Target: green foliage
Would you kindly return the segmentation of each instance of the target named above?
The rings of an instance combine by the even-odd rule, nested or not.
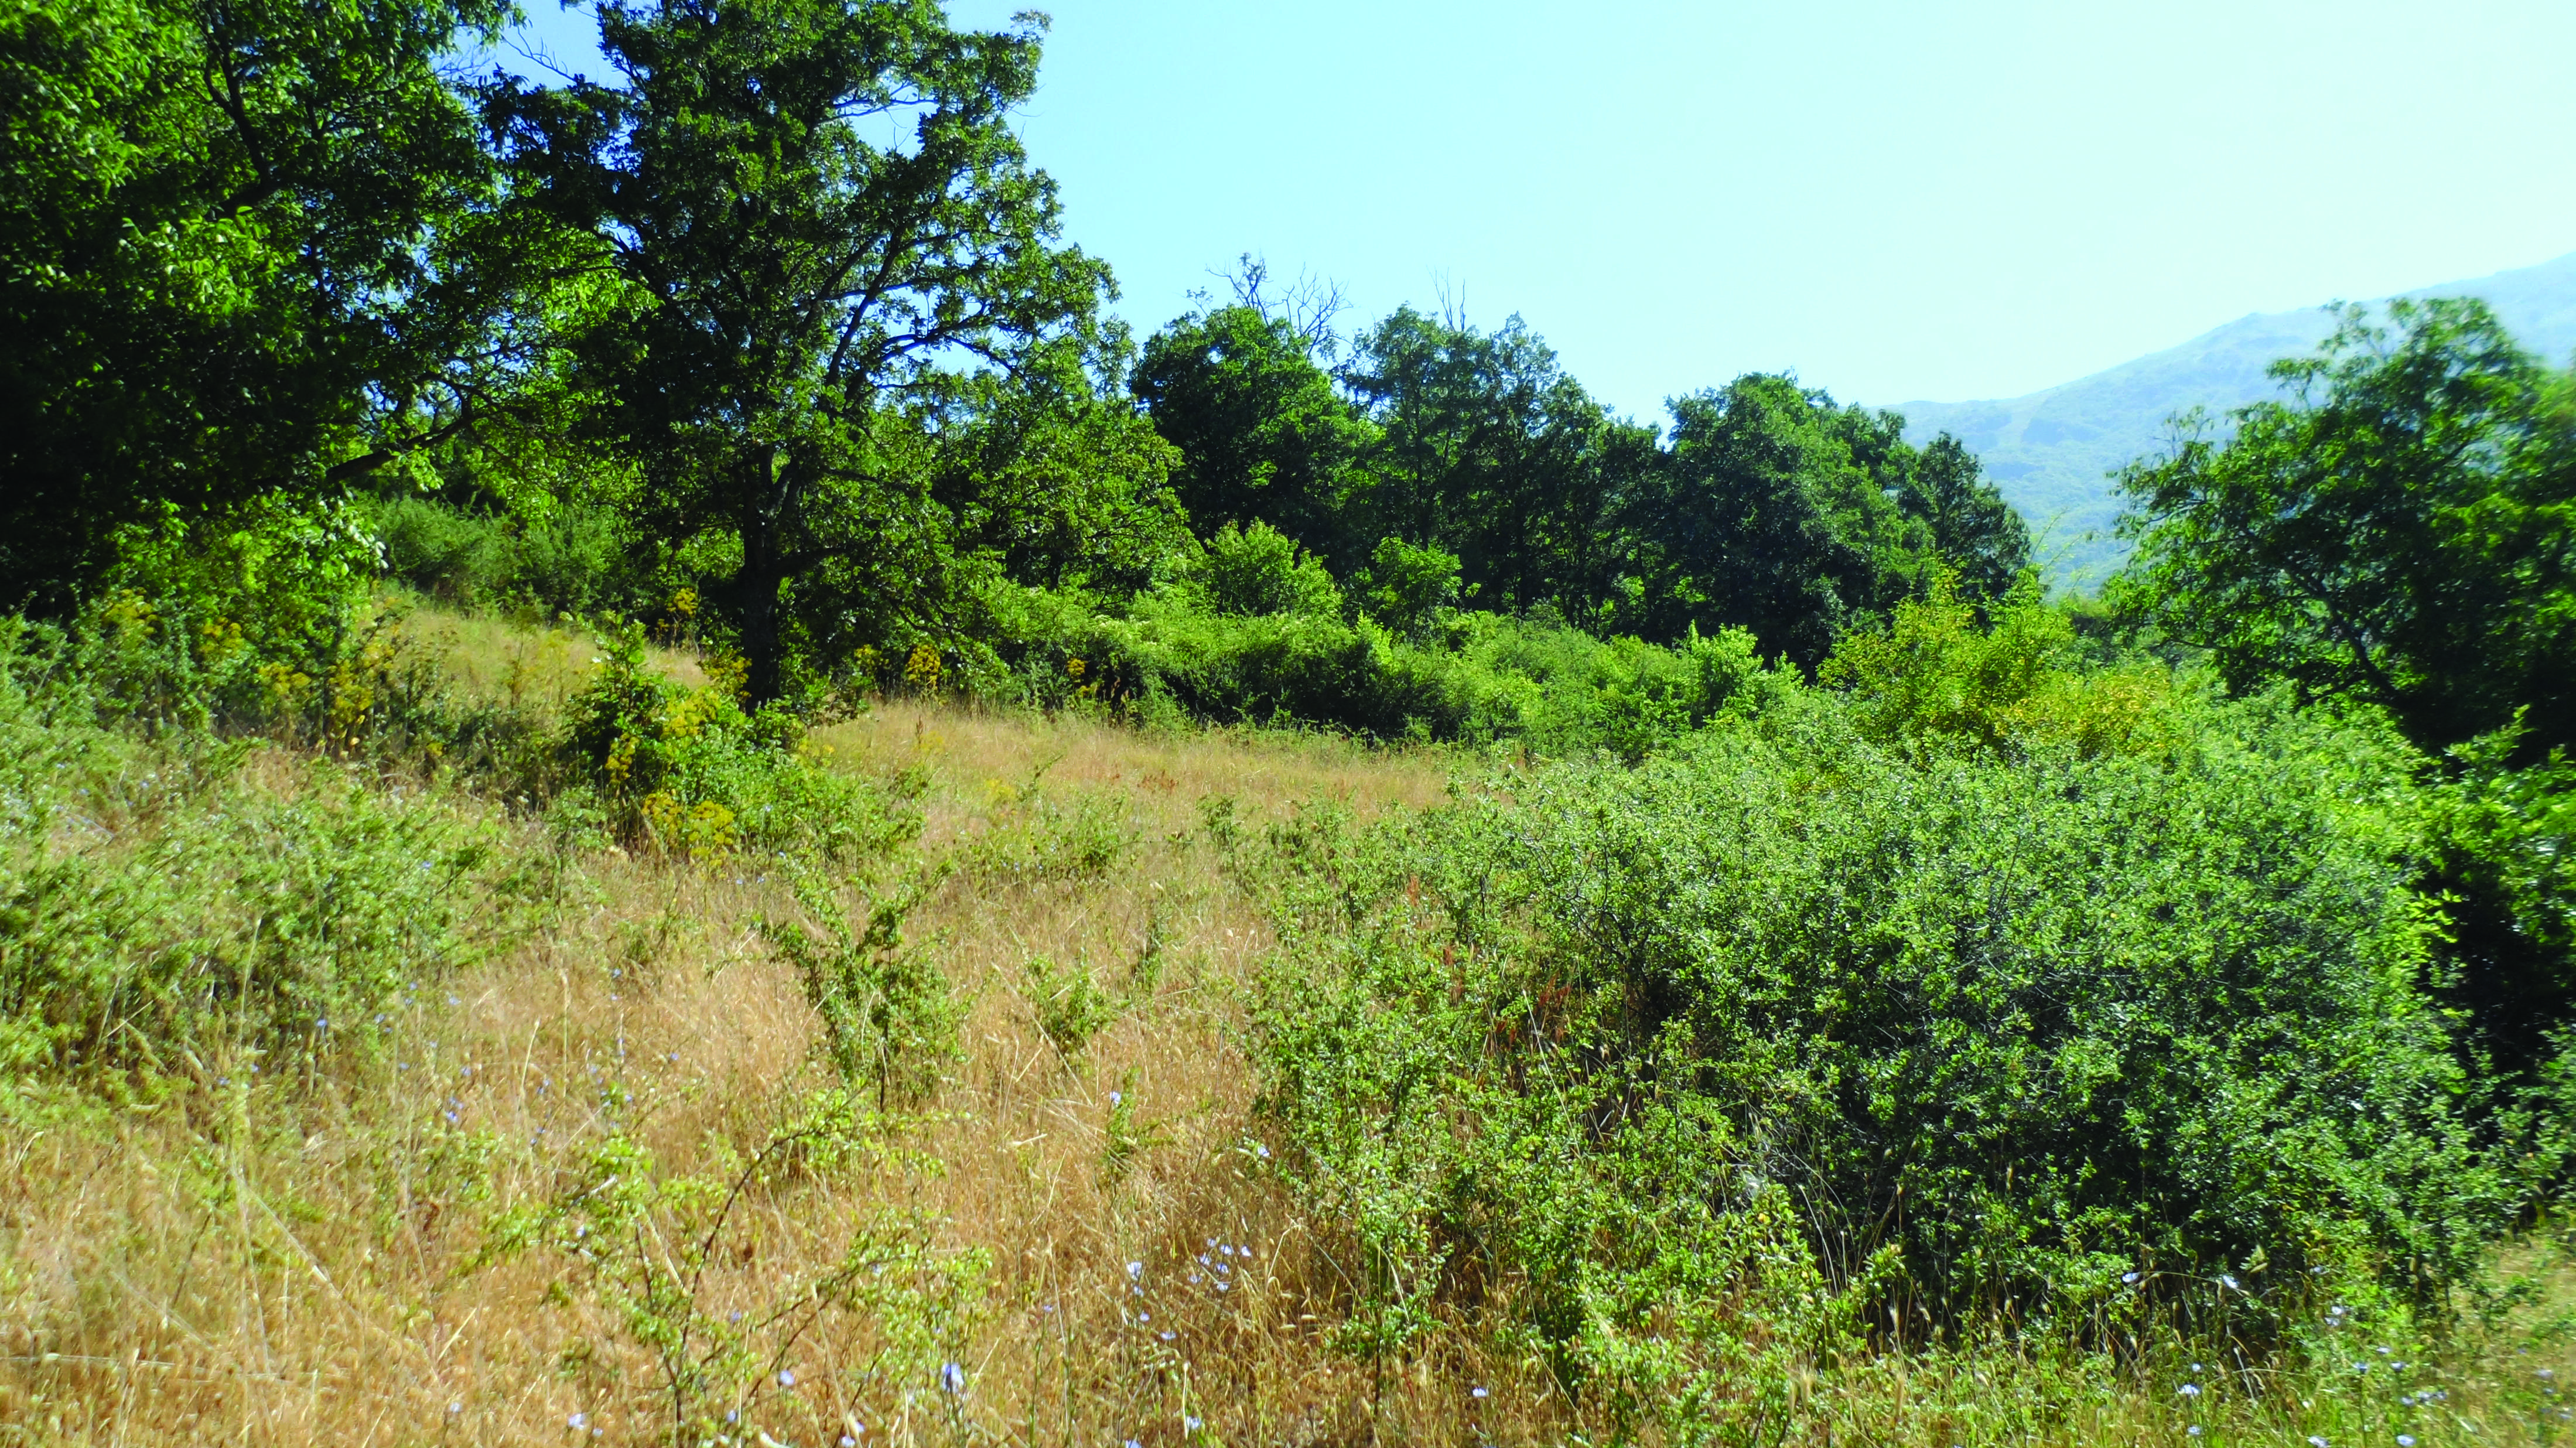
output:
[[[2414,754],[2384,729],[2299,712],[2279,697],[2226,705],[2181,689],[2154,696],[2126,735],[2093,728],[2103,704],[2046,659],[2059,647],[2027,596],[1979,647],[1954,636],[1959,604],[1938,600],[1835,671],[1854,694],[1803,693],[1693,736],[1633,769],[1576,761],[1508,775],[1454,806],[1357,832],[1320,814],[1277,829],[1238,868],[1275,901],[1282,942],[1262,985],[1255,1045],[1283,1170],[1351,1255],[1354,1347],[1390,1352],[1443,1310],[1483,1307],[1552,1358],[1564,1380],[1678,1412],[1719,1383],[1864,1331],[1913,1338],[1939,1324],[2054,1322],[2078,1334],[2130,1330],[2147,1310],[2230,1311],[2239,1333],[2275,1334],[2323,1282],[2378,1281],[2401,1299],[2430,1302],[2476,1273],[2482,1245],[2520,1209],[2529,1179],[2482,1142],[2478,1092],[2434,999],[2442,915],[2412,884]]]
[[[561,615],[644,614],[663,602],[632,557],[623,522],[610,508],[567,504],[552,507],[536,518],[476,513],[416,494],[363,499],[357,505],[382,548],[385,575],[450,604],[554,618]]]
[[[2426,807],[2432,885],[2450,899],[2451,955],[2462,967],[2452,992],[2470,1011],[2495,1065],[2574,1106],[2569,1024],[2576,1015],[2576,767],[2559,747],[2518,768],[2525,733],[2519,715],[2514,725],[2456,746],[2445,754],[2447,769],[2428,792]]]
[[[1757,375],[1675,401],[1669,462],[1628,510],[1637,542],[1638,630],[1649,637],[1671,637],[1688,627],[1746,627],[1770,650],[1811,668],[1825,656],[1838,632],[1904,597],[1924,566],[1925,540],[1898,508],[1888,464],[1904,455],[1892,416],[1834,407],[1831,398],[1785,377]]]
[[[2317,356],[2277,363],[2272,371],[2296,396],[2237,410],[2228,439],[2189,435],[2170,456],[2133,465],[2120,480],[2135,509],[2123,526],[2139,547],[2116,589],[2127,605],[2183,641],[2206,650],[2233,687],[2251,689],[2284,677],[2311,691],[2348,695],[2386,706],[2423,748],[2440,749],[2506,726],[2528,708],[2527,752],[2576,741],[2576,416],[2568,384],[2524,356],[2478,301],[2392,302],[2395,339],[2354,310]]]
[[[279,1070],[335,1042],[371,1040],[370,1016],[505,944],[547,884],[493,827],[439,799],[377,790],[320,762],[284,791],[254,786],[240,775],[236,753],[192,738],[150,745],[96,727],[82,699],[35,694],[15,644],[0,660],[0,1056],[13,1071],[39,1066],[82,1071]]]
[[[1353,594],[1362,611],[1399,637],[1418,642],[1427,639],[1460,600],[1461,563],[1457,556],[1435,547],[1419,546],[1391,536],[1380,540],[1365,568],[1353,577]]]
[[[2121,480],[2136,510],[2124,524],[2139,551],[2112,591],[2126,610],[2207,653],[2230,687],[2247,692],[2283,679],[2308,692],[2383,706],[2425,751],[2441,751],[2449,785],[2437,793],[2435,886],[2451,898],[2458,1002],[2473,1012],[2482,1042],[2508,1077],[2545,1069],[2576,1000],[2576,946],[2564,924],[2569,772],[2562,758],[2576,731],[2576,390],[2520,352],[2481,302],[2392,302],[2393,336],[2352,309],[2318,355],[2273,366],[2295,397],[2236,410],[2232,437],[2188,436],[2170,456],[2133,465]]]
[[[1103,704],[1149,721],[1170,712],[1220,722],[1320,724],[1393,740],[1519,741],[1548,753],[1606,748],[1633,760],[1727,710],[1744,712],[1798,684],[1757,659],[1751,635],[1734,629],[1661,647],[1630,638],[1604,640],[1553,619],[1511,619],[1480,612],[1442,612],[1416,624],[1427,636],[1400,636],[1366,613],[1354,618],[1326,606],[1340,591],[1313,558],[1296,556],[1284,536],[1257,524],[1211,543],[1209,555],[1236,568],[1233,598],[1292,605],[1266,612],[1209,607],[1213,587],[1193,581],[1140,598],[1122,615],[1066,606],[1015,611],[1022,662],[1013,685],[1036,702]],[[1421,564],[1423,551],[1399,544],[1380,551]],[[1446,573],[1435,554],[1416,578]]]
[[[1059,966],[1042,956],[1031,956],[1024,965],[1028,980],[1027,997],[1043,1034],[1068,1059],[1079,1055],[1094,1036],[1116,1019],[1120,1009],[1117,999],[1098,984],[1087,961],[1078,959],[1071,966]]]
[[[1347,363],[1325,369],[1338,344],[1313,316],[1301,324],[1262,303],[1257,265],[1238,304],[1182,318],[1147,343],[1132,386],[1180,457],[1180,491],[1202,531],[1268,523],[1354,581],[1362,607],[1397,633],[1418,638],[1451,589],[1496,612],[1555,615],[1665,643],[1731,626],[1752,629],[1764,651],[1812,666],[1839,632],[1918,590],[1934,567],[1948,567],[1971,599],[1999,597],[2028,564],[2028,532],[1963,447],[1946,436],[1919,450],[1903,442],[1901,418],[1836,404],[1786,377],[1755,376],[1674,401],[1670,438],[1613,416],[1558,367],[1554,354],[1516,319],[1494,333],[1404,307],[1355,339]]]
[[[642,469],[638,525],[676,547],[709,534],[727,540],[724,586],[707,593],[730,621],[755,705],[779,700],[791,685],[791,655],[856,648],[843,616],[937,612],[956,556],[934,517],[923,468],[901,465],[922,434],[916,413],[957,388],[960,357],[1065,376],[1087,333],[1107,269],[1055,240],[1059,213],[1051,180],[1030,166],[1008,116],[1034,89],[1041,17],[992,32],[953,30],[936,7],[885,0],[764,0],[725,7],[611,4],[601,10],[601,45],[619,85],[497,89],[488,108],[522,196],[622,282],[630,304],[595,315],[570,344],[577,386],[609,401],[583,425]],[[903,115],[890,133],[867,118]]]
[[[1131,377],[1132,391],[1150,412],[1156,430],[1181,454],[1175,489],[1192,522],[1204,533],[1266,521],[1306,548],[1332,555],[1347,542],[1349,514],[1365,499],[1368,483],[1360,461],[1377,443],[1377,430],[1337,393],[1331,376],[1313,355],[1316,336],[1248,301],[1180,319],[1147,340]]]
[[[1357,338],[1343,381],[1381,433],[1369,456],[1370,486],[1352,543],[1392,534],[1457,553],[1465,586],[1479,603],[1505,612],[1548,604],[1578,616],[1601,597],[1622,550],[1613,512],[1658,462],[1651,429],[1614,418],[1557,364],[1555,354],[1515,316],[1494,333],[1403,307]]]
[[[2033,563],[2028,526],[2018,512],[1983,477],[1979,457],[1947,432],[1936,435],[1900,473],[1899,505],[1910,517],[1921,520],[1929,530],[1932,550],[1958,576],[1962,590],[1979,599],[1999,598],[2012,589]]]
[[[1121,799],[1108,792],[1081,792],[1065,800],[1033,778],[1020,788],[993,785],[1000,811],[958,854],[961,867],[977,878],[1031,882],[1098,879],[1130,855],[1138,839]]]
[[[872,1094],[880,1105],[922,1099],[937,1087],[946,1068],[958,1057],[957,1031],[969,1003],[954,996],[930,949],[906,940],[902,922],[944,878],[945,870],[929,870],[909,878],[896,892],[871,900],[863,927],[853,927],[836,889],[811,874],[796,876],[796,894],[808,922],[778,917],[762,921],[762,933],[781,956],[798,969],[808,1003],[824,1023],[822,1050],[848,1091]]]
[[[1338,618],[1344,605],[1341,592],[1322,560],[1301,550],[1293,540],[1262,522],[1243,530],[1228,524],[1208,540],[1197,577],[1211,608],[1219,614],[1250,616],[1285,615]]]
[[[446,56],[505,21],[506,7],[477,0],[375,0],[321,7],[269,2],[206,7],[147,0],[15,0],[0,12],[0,123],[12,141],[0,166],[0,326],[12,354],[0,384],[0,603],[65,613],[113,561],[117,528],[170,507],[181,521],[282,490],[301,500],[454,431],[505,377],[516,353],[497,319],[520,290],[519,253],[489,221],[491,167],[462,99],[439,74]]]
[[[746,713],[730,692],[715,684],[689,690],[648,667],[642,627],[631,624],[601,639],[602,663],[592,680],[572,701],[563,746],[581,784],[595,792],[620,837],[700,860],[722,859],[740,848],[809,854],[828,860],[873,860],[916,835],[923,821],[911,802],[921,786],[919,776],[900,776],[884,786],[830,771],[801,756],[802,724],[777,706]]]
[[[2084,756],[2144,750],[2173,742],[2158,731],[2159,707],[2173,691],[2172,673],[2155,661],[2082,669],[2083,651],[2068,612],[2042,601],[2036,577],[2029,574],[1993,608],[1991,627],[1979,627],[1976,611],[1959,598],[1951,577],[1937,576],[1926,598],[1898,604],[1887,630],[1850,634],[1820,670],[1820,681],[1849,691],[1854,725],[1875,740],[1902,744],[1918,755],[1966,747],[2018,754],[2062,743]]]

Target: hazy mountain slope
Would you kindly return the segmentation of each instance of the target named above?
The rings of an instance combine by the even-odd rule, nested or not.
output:
[[[2311,351],[2333,328],[2330,316],[2320,307],[2279,314],[2251,314],[2177,346],[2050,389],[2004,401],[1901,403],[1910,439],[1920,442],[1946,429],[1981,455],[1989,474],[2031,522],[2055,578],[2084,583],[2109,570],[2125,550],[2108,533],[2120,509],[2106,475],[2132,459],[2162,449],[2169,417],[2198,404],[2217,412],[2269,395],[2274,387],[2263,371],[2270,361]],[[2576,347],[2576,253],[2532,267],[2418,289],[2407,296],[2477,296],[2487,300],[2526,347],[2562,364]]]

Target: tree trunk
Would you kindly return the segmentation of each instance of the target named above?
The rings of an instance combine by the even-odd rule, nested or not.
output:
[[[756,502],[742,529],[743,560],[736,582],[741,620],[740,645],[747,667],[745,686],[746,702],[753,709],[777,701],[784,694],[784,664],[779,622],[779,593],[785,580],[784,509],[777,495],[775,456],[766,447],[748,464]]]

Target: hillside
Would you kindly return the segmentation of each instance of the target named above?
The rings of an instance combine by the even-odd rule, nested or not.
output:
[[[2106,475],[2165,443],[2168,418],[2197,405],[2219,412],[2269,395],[2268,363],[2310,350],[2331,332],[2331,316],[2320,306],[2282,313],[2250,314],[2176,346],[2025,397],[1987,401],[1902,403],[1909,441],[1920,443],[1946,430],[1977,452],[2007,498],[2029,519],[2042,544],[2039,552],[2056,578],[2079,582],[2106,572],[2125,551],[2107,534],[2119,511]],[[2417,289],[2411,297],[2477,296],[2489,302],[2512,331],[2543,358],[2560,359],[2576,347],[2576,252],[2536,266]]]

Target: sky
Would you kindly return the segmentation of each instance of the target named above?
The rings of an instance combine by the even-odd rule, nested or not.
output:
[[[1404,304],[1456,307],[1481,327],[1519,314],[1599,398],[1639,419],[1660,419],[1663,400],[1755,370],[1787,370],[1843,399],[1874,403],[2014,397],[2177,343],[2237,317],[2481,276],[2576,250],[2576,4],[2225,0],[1849,3],[1449,0],[1058,0],[1037,93],[1018,121],[1031,156],[1059,182],[1067,237],[1116,268],[1120,313],[1144,333],[1186,311],[1248,252],[1278,278],[1319,277],[1340,287],[1355,326]],[[528,0],[527,48],[601,75],[587,15]],[[1000,25],[1028,1],[951,0],[958,24]]]

